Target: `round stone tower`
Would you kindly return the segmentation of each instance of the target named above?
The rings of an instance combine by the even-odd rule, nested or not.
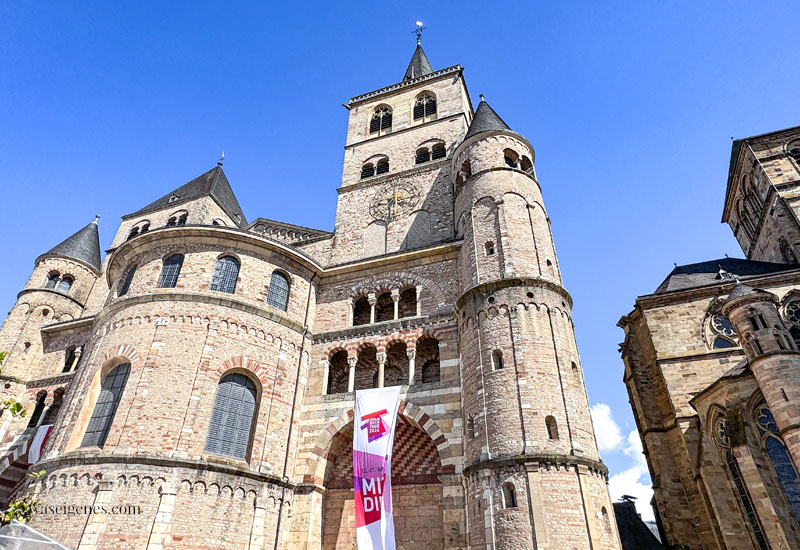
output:
[[[779,299],[773,294],[738,283],[731,292],[722,309],[723,314],[729,318],[738,335],[752,372],[774,417],[788,450],[796,463],[800,465],[800,355],[794,340],[785,325],[779,312]]]
[[[459,323],[464,412],[468,527],[472,547],[515,549],[542,547],[586,549],[617,549],[619,542],[607,485],[607,469],[599,460],[571,317],[571,297],[563,287],[548,218],[533,165],[535,157],[531,143],[510,129],[482,98],[465,139],[454,152],[452,166],[457,237],[464,239],[459,258],[460,296],[456,306]]]

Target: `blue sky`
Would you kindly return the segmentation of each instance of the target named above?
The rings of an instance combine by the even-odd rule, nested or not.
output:
[[[630,311],[636,295],[652,292],[674,266],[742,252],[720,219],[731,139],[800,124],[796,38],[800,4],[787,2],[531,2],[508,5],[489,2],[251,3],[169,2],[49,2],[0,4],[0,153],[3,161],[0,182],[5,207],[0,221],[6,262],[0,273],[0,311],[9,311],[37,256],[100,214],[102,245],[107,247],[121,215],[135,210],[214,166],[221,150],[226,149],[225,169],[249,220],[261,216],[331,230],[343,155],[347,98],[399,81],[414,49],[413,24],[419,18],[428,26],[423,44],[435,69],[461,63],[473,98],[483,92],[497,112],[536,147],[537,169],[552,223],[565,283],[575,300],[574,316],[591,403],[597,408],[604,458],[617,482],[646,494],[647,477],[629,434],[635,429],[622,380],[619,317]]]

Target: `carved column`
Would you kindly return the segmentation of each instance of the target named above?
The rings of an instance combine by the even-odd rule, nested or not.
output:
[[[47,414],[47,413],[52,406],[54,402],[54,397],[49,396],[44,399],[44,406],[37,420],[36,426],[37,428],[42,425]]]
[[[80,359],[82,351],[82,346],[76,346],[75,350],[74,351],[74,357],[72,362],[67,372],[71,372],[75,370]]]
[[[355,374],[355,370],[358,359],[357,357],[348,357],[347,361],[349,366],[348,381],[348,392],[354,392]]]
[[[177,487],[170,483],[166,483],[159,489],[160,499],[156,515],[150,534],[146,550],[162,550],[167,541],[172,542],[170,535],[170,530],[177,492]]]
[[[349,312],[347,322],[347,326],[354,326],[355,306],[355,301],[352,297],[348,299],[349,307]]]
[[[423,287],[421,285],[417,285],[416,288],[416,316],[421,316],[422,314],[421,299],[421,295],[423,291]]]
[[[395,320],[399,319],[399,306],[400,294],[399,289],[393,289],[391,292],[391,297],[393,301],[393,319]]]
[[[416,348],[412,349],[407,349],[407,355],[409,359],[409,369],[408,382],[409,386],[414,385],[415,373],[415,366]]]
[[[370,324],[375,324],[375,307],[377,300],[375,293],[368,293],[368,301],[370,305]]]
[[[379,352],[375,355],[378,362],[378,387],[384,387],[384,374],[386,358],[387,356],[385,352]]]

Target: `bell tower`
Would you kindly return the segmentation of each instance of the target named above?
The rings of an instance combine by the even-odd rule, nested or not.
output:
[[[482,97],[466,136],[452,155],[450,167],[455,198],[456,237],[464,240],[459,255],[460,297],[456,305],[461,356],[467,495],[470,546],[486,548],[539,548],[618,549],[619,542],[607,485],[607,470],[599,459],[572,323],[570,294],[563,288],[548,217],[534,167],[535,152],[528,139],[510,129]]]
[[[335,228],[336,238],[332,252],[338,261],[349,261],[430,246],[453,238],[452,191],[449,174],[449,158],[466,133],[472,116],[472,107],[463,76],[463,70],[459,64],[435,71],[419,40],[401,82],[351,98],[346,105],[349,116],[341,186],[339,190]]]

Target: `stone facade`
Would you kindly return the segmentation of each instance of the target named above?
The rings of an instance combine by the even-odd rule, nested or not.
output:
[[[105,259],[86,256],[85,243],[75,235],[36,261],[35,270],[0,332],[0,348],[11,352],[3,368],[6,394],[37,410],[32,419],[4,419],[0,427],[5,461],[0,496],[5,501],[28,491],[44,505],[131,507],[138,513],[36,514],[33,525],[74,549],[256,549],[330,550],[354,547],[352,444],[354,390],[386,385],[402,385],[392,476],[398,549],[413,550],[452,548],[617,550],[620,546],[607,486],[607,470],[598,455],[571,317],[572,299],[564,287],[534,162],[533,146],[509,128],[484,101],[474,111],[460,66],[420,71],[399,83],[352,99],[334,232],[329,232],[261,218],[247,224],[220,165],[122,220]],[[53,429],[35,469],[47,472],[42,482],[26,482],[27,449],[38,424],[52,424]],[[252,410],[230,425],[220,421],[231,387]],[[239,451],[220,452],[210,442],[220,432],[236,439]],[[53,273],[70,276],[71,289],[46,288]],[[107,419],[100,439],[93,439],[99,419]],[[121,390],[110,386],[120,376]]]
[[[800,390],[800,315],[800,267],[797,262],[800,240],[796,200],[800,177],[800,127],[734,141],[723,220],[730,225],[748,259],[723,259],[677,267],[653,294],[637,298],[634,310],[619,321],[627,336],[621,347],[625,370],[624,378],[653,479],[654,503],[663,540],[669,549],[800,549],[800,491],[798,437]]]

